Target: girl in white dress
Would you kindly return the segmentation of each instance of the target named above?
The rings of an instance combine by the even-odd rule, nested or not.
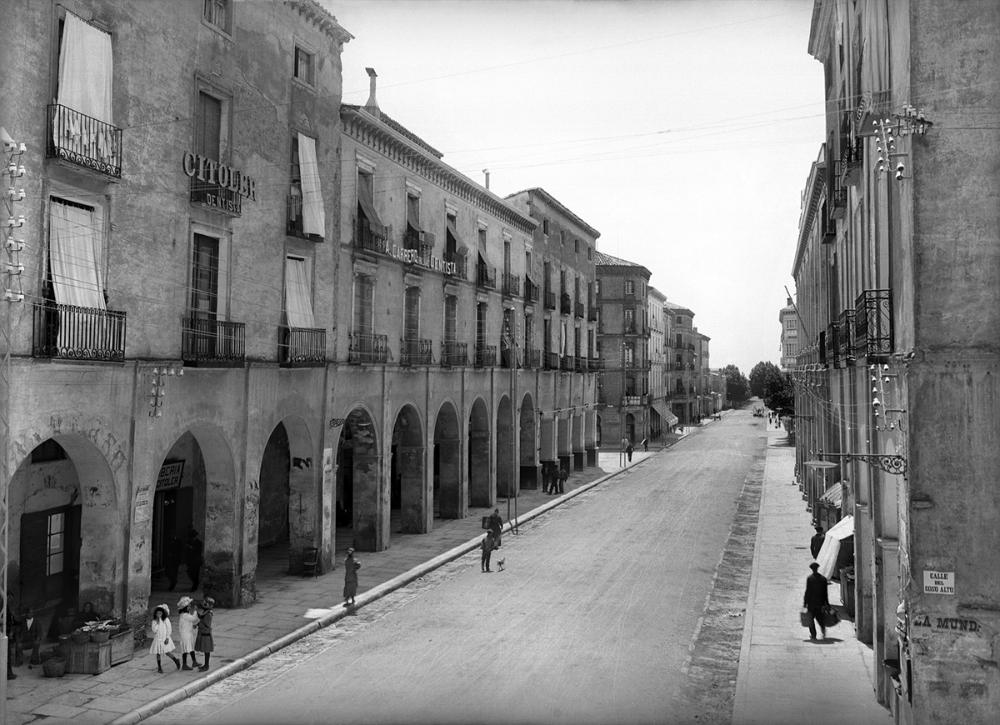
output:
[[[194,647],[197,631],[198,616],[194,611],[193,601],[189,596],[184,596],[178,601],[179,615],[178,629],[182,666],[182,670],[190,670],[201,665],[196,659]],[[188,664],[187,659],[190,654],[191,664]]]
[[[160,604],[153,611],[153,617],[150,625],[152,640],[150,651],[156,657],[157,671],[162,674],[161,655],[166,654],[174,663],[178,670],[181,666],[180,662],[171,652],[176,648],[172,638],[172,626],[169,619],[169,608],[164,604]]]

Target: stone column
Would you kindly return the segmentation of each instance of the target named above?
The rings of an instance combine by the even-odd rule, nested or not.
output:
[[[398,446],[397,451],[400,480],[401,510],[401,533],[417,534],[426,533],[428,529],[424,514],[426,507],[427,499],[424,470],[424,446]]]
[[[477,507],[490,506],[493,502],[490,489],[490,437],[488,431],[474,431],[470,431],[469,450],[469,498],[470,506]]]
[[[455,519],[464,517],[461,478],[461,460],[460,441],[457,437],[438,440],[439,494],[438,504],[441,517]]]
[[[360,551],[380,551],[384,549],[388,540],[389,517],[388,513],[389,497],[384,488],[381,475],[381,455],[361,454],[355,450],[353,478],[354,492],[353,498],[354,518],[354,547]]]

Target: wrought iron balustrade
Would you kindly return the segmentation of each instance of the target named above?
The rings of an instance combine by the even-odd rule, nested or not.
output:
[[[405,366],[420,365],[430,365],[432,362],[432,341],[429,339],[415,338],[409,339],[405,338],[401,340],[401,347],[400,364]]]
[[[863,356],[870,361],[884,361],[893,351],[892,307],[891,290],[887,289],[865,290],[857,297],[854,310],[854,352],[859,358]]]
[[[575,371],[579,373],[583,373],[587,371],[587,358],[579,356],[576,356],[574,359]]]
[[[567,315],[572,313],[572,299],[568,293],[563,293],[560,297],[560,310],[561,314],[567,314]]]
[[[496,366],[496,360],[497,346],[477,344],[475,350],[475,367],[479,368]]]
[[[574,368],[574,356],[565,355],[561,357],[560,364],[560,370],[565,371],[572,371]]]
[[[59,104],[48,105],[47,155],[51,158],[60,158],[78,165],[90,168],[113,177],[120,178],[122,174],[122,129]]]
[[[496,270],[481,264],[477,266],[477,286],[488,289],[496,289]]]
[[[192,314],[182,318],[182,359],[187,364],[217,366],[241,366],[245,360],[245,324],[241,323],[202,317]]]
[[[600,372],[606,370],[606,364],[604,360],[600,358],[590,358],[588,365],[590,371],[595,372]]]
[[[50,301],[33,304],[33,335],[32,356],[40,358],[55,358],[79,360],[123,361],[125,352],[126,312],[59,304]]]
[[[544,369],[549,370],[559,370],[559,357],[558,353],[552,352],[544,352]]]
[[[448,367],[464,366],[468,364],[468,354],[467,349],[469,345],[465,342],[459,342],[451,340],[446,340],[441,343],[441,366]]]
[[[598,320],[598,311],[596,305],[591,304],[587,311],[587,317],[588,321],[595,322]]]
[[[540,349],[530,348],[525,350],[525,354],[524,367],[530,369],[537,369],[541,367],[542,356]]]
[[[526,302],[537,302],[539,299],[539,289],[537,285],[533,283],[530,277],[525,277],[524,294],[524,298]]]
[[[520,277],[516,275],[506,273],[503,274],[502,291],[503,295],[508,296],[520,296]]]
[[[854,324],[854,311],[850,309],[842,311],[838,319],[837,355],[839,360],[846,364],[852,364],[854,361],[854,334],[853,330]]]
[[[324,235],[304,232],[303,199],[301,195],[290,194],[286,199],[286,233],[287,235],[315,241],[323,241]]]
[[[367,333],[351,333],[348,362],[357,364],[370,363],[386,363],[388,359],[388,346],[387,335]]]
[[[279,331],[279,363],[285,366],[322,366],[326,361],[326,330],[322,328],[299,328],[282,326]]]
[[[642,395],[627,394],[622,397],[622,406],[639,406],[644,405],[646,396]]]
[[[373,232],[369,223],[367,220],[359,216],[355,229],[354,247],[367,252],[371,252],[387,256],[389,252],[387,238],[383,235]]]
[[[446,265],[451,265],[446,269],[446,273],[461,279],[467,279],[467,261],[465,256],[455,253],[453,254],[446,254],[444,258]]]
[[[545,290],[544,295],[544,305],[545,309],[553,310],[556,308],[555,293],[549,290]]]
[[[585,315],[585,306],[583,302],[577,301],[575,303],[575,316],[582,319]]]

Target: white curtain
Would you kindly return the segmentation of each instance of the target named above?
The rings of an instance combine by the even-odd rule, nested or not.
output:
[[[298,148],[300,175],[303,200],[303,233],[325,236],[325,214],[314,139],[299,133],[298,138]]]
[[[285,281],[286,315],[289,328],[314,328],[315,324],[311,302],[311,290],[307,272],[307,266],[304,259],[286,257]]]
[[[65,17],[59,62],[58,104],[78,113],[97,119],[108,124],[112,124],[112,100],[113,68],[111,35],[94,27],[68,11]],[[54,140],[57,148],[69,148],[78,153],[115,165],[119,161],[113,157],[116,150],[111,130],[86,121],[75,113],[60,111],[53,128]]]
[[[103,283],[100,264],[102,255],[101,222],[93,210],[62,203],[54,199],[50,203],[50,263],[56,303],[105,310]]]
[[[561,322],[560,333],[560,353],[562,356],[566,356],[567,340],[567,326],[565,322]]]

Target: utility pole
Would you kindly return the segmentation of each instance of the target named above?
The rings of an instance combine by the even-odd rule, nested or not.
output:
[[[0,328],[0,613],[0,723],[6,722],[7,699],[8,646],[10,634],[8,622],[12,615],[8,610],[10,604],[8,596],[9,534],[9,503],[10,473],[8,459],[10,444],[10,421],[11,333],[14,304],[23,302],[24,297],[21,285],[22,264],[19,257],[25,242],[14,234],[25,224],[24,214],[17,212],[15,204],[24,200],[25,194],[23,188],[15,188],[15,181],[26,175],[22,160],[26,144],[15,142],[1,126],[0,134],[4,155],[4,173],[8,179],[7,189],[3,191],[7,219],[3,223],[6,258],[4,268],[5,279],[4,294],[5,304],[3,324]]]

